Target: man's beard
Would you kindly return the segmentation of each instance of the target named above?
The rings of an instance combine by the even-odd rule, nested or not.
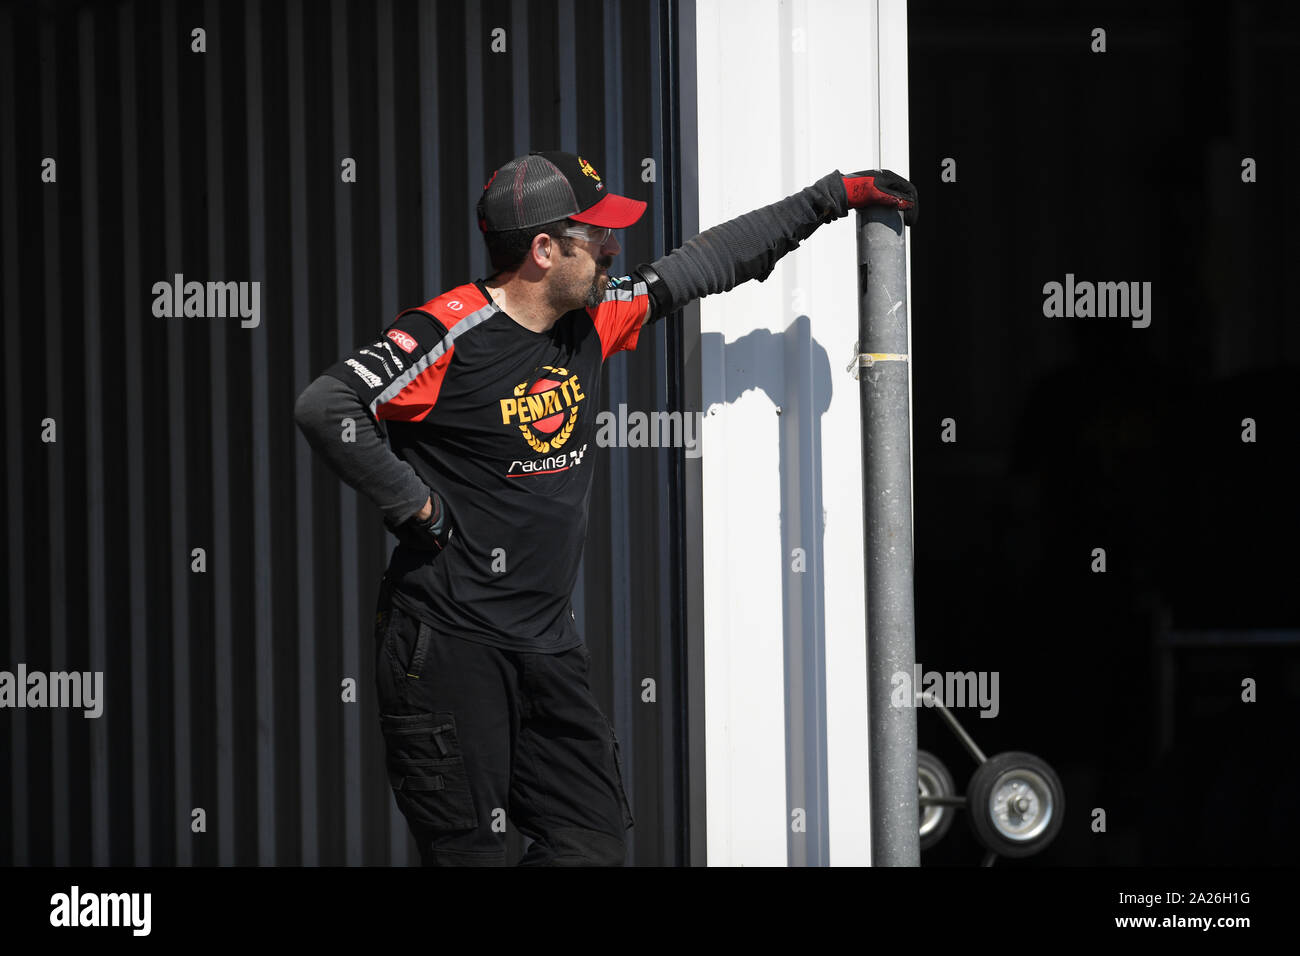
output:
[[[605,290],[602,285],[603,273],[598,273],[588,289],[583,303],[585,307],[594,308],[600,305],[604,301]]]
[[[596,261],[597,271],[590,284],[582,293],[579,300],[579,288],[572,287],[570,292],[578,301],[574,304],[553,302],[553,306],[562,311],[584,307],[591,308],[598,307],[604,300],[607,286],[602,282],[608,282],[608,270],[612,262],[612,257],[603,256]],[[561,252],[567,259],[571,257],[562,246]],[[570,303],[575,302],[571,298]]]
[[[558,312],[562,313],[587,307],[595,308],[604,301],[604,290],[601,285],[602,274],[598,274],[585,289],[577,284],[564,289],[556,287],[548,300],[550,306]]]

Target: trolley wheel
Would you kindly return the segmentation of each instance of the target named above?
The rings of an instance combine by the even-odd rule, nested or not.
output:
[[[1063,824],[1064,794],[1059,777],[1046,762],[1031,754],[1023,752],[1007,752],[988,759],[973,772],[967,790],[967,805],[974,834],[981,844],[994,853],[1011,858],[1026,857],[1039,852],[1053,840]]]
[[[957,795],[952,775],[941,761],[929,751],[917,750],[918,790],[920,797],[951,797]],[[921,806],[920,811],[920,849],[924,851],[935,845],[946,835],[952,824],[956,808],[948,806]]]

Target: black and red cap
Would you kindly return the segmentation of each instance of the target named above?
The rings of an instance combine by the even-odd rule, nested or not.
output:
[[[479,226],[483,232],[497,232],[534,227],[565,218],[601,227],[625,228],[635,223],[646,210],[646,202],[609,193],[594,167],[579,155],[559,151],[534,151],[525,156],[517,157],[492,174],[478,203]]]

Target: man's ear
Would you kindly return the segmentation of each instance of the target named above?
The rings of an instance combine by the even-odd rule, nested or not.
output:
[[[550,236],[543,233],[534,238],[531,249],[531,254],[537,257],[540,262],[544,262],[549,266],[553,242]]]

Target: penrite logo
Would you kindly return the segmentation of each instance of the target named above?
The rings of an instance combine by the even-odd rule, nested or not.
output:
[[[601,180],[598,174],[590,163],[582,158],[578,157],[579,166],[584,174],[595,181],[599,184]]]
[[[553,377],[543,377],[530,385],[526,381],[513,388],[514,397],[501,399],[500,408],[503,425],[515,425],[534,452],[544,455],[558,450],[569,440],[576,426],[580,405],[585,397],[576,374],[570,374],[566,368],[543,366]]]
[[[393,342],[405,352],[409,354],[414,350],[417,344],[416,340],[408,334],[396,329],[392,329],[387,332],[387,338]]]

